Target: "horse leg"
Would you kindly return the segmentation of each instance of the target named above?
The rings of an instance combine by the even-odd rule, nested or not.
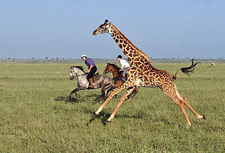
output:
[[[109,92],[114,90],[112,89],[118,88],[120,86],[116,84],[115,84],[108,90],[107,95],[108,93]]]
[[[110,91],[112,87],[111,84],[105,86],[104,94],[104,98],[106,98],[109,91],[109,89]]]
[[[175,83],[173,82],[174,83],[169,85],[163,86],[162,85],[162,90],[164,94],[165,94],[179,106],[183,113],[187,122],[188,126],[191,126],[191,123],[188,117],[184,107],[184,104],[194,113],[197,118],[200,118],[205,119],[205,117],[198,114],[189,104],[186,99],[186,98],[181,95],[180,94],[177,89]]]
[[[100,115],[99,114],[105,106],[110,100],[113,96],[121,91],[130,87],[131,86],[133,86],[133,84],[124,83],[123,85],[116,89],[112,91],[112,93],[110,95],[105,101],[99,108],[95,113],[96,115]]]
[[[66,100],[69,101],[71,97],[72,94],[75,93],[75,96],[79,98],[82,97],[76,93],[77,91],[82,90],[84,89],[80,87],[77,87],[77,88],[73,90],[67,98]]]
[[[101,85],[101,98],[105,97],[105,91],[106,89],[104,85]]]
[[[138,89],[140,88],[138,86],[133,87],[135,88],[135,90],[133,90],[133,92],[131,94],[128,95],[128,100],[127,101],[131,101],[136,95],[138,93]],[[131,96],[132,96],[132,97]],[[130,97],[131,97],[131,98]]]
[[[107,120],[109,122],[113,119],[116,113],[121,105],[126,98],[127,100],[128,95],[129,95],[135,90],[134,86],[133,88],[127,90],[120,99],[120,101],[117,106],[116,108]]]
[[[108,95],[108,92],[113,91],[113,89],[117,88],[121,86],[122,86],[123,82],[119,81],[115,81],[117,82],[109,89],[107,93]],[[116,98],[116,95],[115,96]]]

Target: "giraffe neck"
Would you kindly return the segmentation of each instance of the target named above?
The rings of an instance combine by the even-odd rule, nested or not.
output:
[[[111,25],[111,30],[110,28],[109,33],[115,41],[122,51],[126,57],[129,62],[131,63],[134,59],[134,58],[138,58],[139,57],[143,58],[149,62],[151,62],[150,58],[143,52],[137,48],[134,44],[132,44],[128,38],[113,25]]]

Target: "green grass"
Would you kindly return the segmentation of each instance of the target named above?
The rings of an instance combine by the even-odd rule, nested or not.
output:
[[[108,103],[99,117],[93,117],[92,115],[99,107],[103,101],[99,99],[96,103],[95,99],[100,93],[100,89],[80,91],[82,98],[78,99],[73,96],[71,102],[65,102],[65,99],[76,86],[76,81],[69,80],[69,72],[70,64],[0,64],[0,152],[16,152],[20,153],[33,152],[126,152],[213,152],[225,152],[225,118],[224,114],[225,108],[225,64],[218,64],[214,67],[210,67],[209,64],[204,64],[198,65],[194,73],[190,76],[179,73],[176,82],[179,92],[186,97],[191,106],[200,114],[206,116],[206,120],[197,119],[189,109],[185,107],[187,113],[192,124],[191,128],[186,128],[187,124],[182,112],[177,105],[162,93],[160,89],[156,88],[140,88],[139,92],[135,98],[130,102],[125,101],[122,105],[111,123],[105,123],[105,119],[112,113],[116,106],[122,93]],[[156,68],[166,70],[173,74],[181,67],[190,65],[187,63],[178,64],[152,63]],[[98,64],[98,70],[101,74],[107,64]]]

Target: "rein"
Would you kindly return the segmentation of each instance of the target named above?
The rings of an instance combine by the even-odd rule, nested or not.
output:
[[[76,77],[88,74],[89,73],[85,73],[83,74],[77,75],[74,77]]]
[[[115,70],[117,71],[112,71],[106,72],[106,74],[112,72],[116,72],[121,73],[125,71],[121,71]],[[104,75],[104,72],[103,73]]]
[[[121,71],[109,71],[111,72],[103,73],[103,74],[107,75],[108,73],[113,72],[118,72],[119,73]],[[123,77],[114,77],[111,79],[115,80]]]
[[[76,75],[78,76],[85,75],[89,73],[83,73],[85,74]]]
[[[112,71],[106,72],[105,73],[103,72],[103,74],[107,75],[108,73],[110,73],[110,72],[113,73],[113,72],[117,72],[118,74],[121,74],[123,71],[120,71],[115,66],[113,66],[114,67],[114,70],[111,70]],[[117,77],[113,77],[113,80],[115,80],[122,77],[118,77],[118,76]],[[115,69],[116,69],[116,70]]]

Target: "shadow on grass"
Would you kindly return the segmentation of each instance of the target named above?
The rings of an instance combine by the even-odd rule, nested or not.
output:
[[[95,104],[99,102],[104,102],[105,98],[103,98],[100,96],[96,94],[90,94],[92,95],[88,95],[82,98],[80,98],[74,97],[76,98],[72,97],[71,97],[69,101],[65,100],[68,98],[66,97],[60,96],[60,97],[53,99],[56,101],[64,101],[66,103],[80,103],[88,101],[84,98],[86,98],[90,99],[91,98],[96,97],[93,101],[92,105],[93,104]]]
[[[104,126],[108,123],[111,123],[106,120],[110,117],[111,114],[107,113],[106,114],[103,110],[99,115],[95,115],[95,113],[91,113],[92,115],[91,119],[90,119],[86,125],[89,126],[93,121],[97,119],[97,120],[101,120],[101,121]],[[135,115],[131,115],[133,116],[127,115],[115,115],[115,118],[128,118],[139,119],[143,119],[142,115],[137,114]]]
[[[66,103],[78,103],[81,101],[75,98],[73,98],[71,97],[69,101],[66,101],[66,98],[68,97],[60,97],[53,99],[56,101],[64,101]]]
[[[91,104],[95,104],[99,102],[104,102],[106,99],[106,97],[102,97],[101,95],[93,94],[89,95],[85,96],[87,97],[90,98],[97,97],[93,100],[95,101]]]
[[[104,112],[102,112],[98,115],[95,115],[95,113],[92,113],[92,117],[91,118],[87,123],[86,125],[89,126],[93,121],[97,119],[100,120],[101,120],[102,124],[105,126],[107,122],[107,120],[110,116],[112,114],[108,114]]]

